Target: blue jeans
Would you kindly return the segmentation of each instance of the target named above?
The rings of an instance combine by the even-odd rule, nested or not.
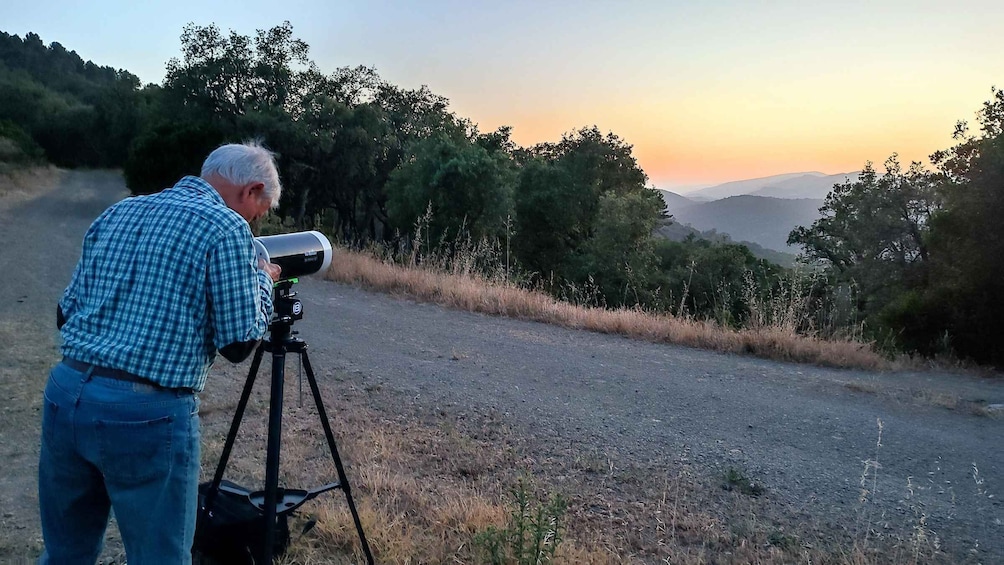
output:
[[[196,518],[200,462],[199,399],[190,392],[163,390],[147,385],[94,376],[61,363],[52,369],[44,394],[41,450],[39,466],[39,503],[45,548],[40,564],[94,564],[101,550],[110,510],[114,510],[130,565],[190,563]]]

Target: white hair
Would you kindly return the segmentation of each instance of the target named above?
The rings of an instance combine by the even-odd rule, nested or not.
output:
[[[270,199],[273,208],[278,205],[282,189],[279,178],[274,153],[265,148],[257,140],[240,144],[226,144],[215,149],[204,161],[201,172],[201,178],[208,178],[215,175],[237,185],[259,182],[264,183],[264,195]]]

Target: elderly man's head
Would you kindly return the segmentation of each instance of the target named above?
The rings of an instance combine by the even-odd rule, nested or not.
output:
[[[230,144],[219,147],[208,156],[202,167],[201,177],[216,189],[227,205],[250,223],[263,217],[269,209],[278,205],[281,189],[274,154],[255,142],[243,144]]]

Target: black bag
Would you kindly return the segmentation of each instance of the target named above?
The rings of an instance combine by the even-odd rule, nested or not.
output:
[[[207,494],[212,484],[208,482],[199,485],[199,512],[192,557],[196,563],[226,565],[261,565],[265,542],[265,521],[263,513],[251,502],[250,490],[223,479],[209,513],[204,512]],[[289,543],[290,537],[287,513],[276,515],[273,554],[278,557],[284,553]]]

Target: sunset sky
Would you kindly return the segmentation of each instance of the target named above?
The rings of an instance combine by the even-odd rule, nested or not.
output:
[[[678,2],[674,1],[507,1],[344,2],[315,0],[147,3],[132,1],[9,1],[0,4],[0,30],[13,34],[38,33],[47,44],[56,41],[99,64],[128,69],[146,82],[162,82],[166,60],[179,54],[181,30],[186,23],[211,24],[247,35],[289,19],[296,35],[311,46],[311,57],[325,73],[342,66],[373,65],[384,79],[408,89],[424,85],[450,100],[452,110],[488,131],[511,124],[515,141],[523,145],[559,140],[562,133],[593,124],[626,140],[654,186],[682,191],[695,186],[792,172],[815,171],[831,174],[858,170],[869,160],[879,164],[895,151],[905,163],[950,146],[955,121],[972,119],[993,86],[1004,87],[1004,59],[1000,51],[1004,6],[1000,0],[831,2],[761,1]]]

